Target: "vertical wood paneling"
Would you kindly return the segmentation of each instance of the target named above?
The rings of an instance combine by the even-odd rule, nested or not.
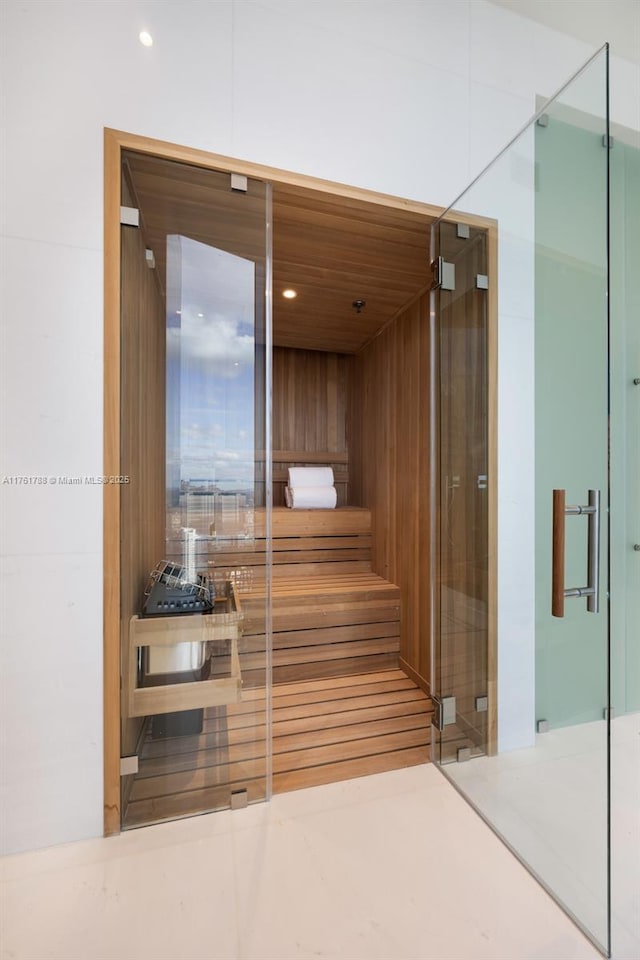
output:
[[[294,451],[299,455],[295,461],[278,461],[279,468],[305,463],[304,453],[323,452],[341,454],[340,461],[332,462],[329,456],[326,464],[334,466],[334,471],[345,470],[344,456],[347,452],[346,425],[346,414],[351,358],[345,355],[326,352],[275,347],[273,357],[273,442],[274,458],[278,451]],[[347,483],[336,483],[339,507],[349,504]],[[274,503],[282,506],[284,483],[274,482]]]
[[[430,594],[431,560],[430,480],[429,305],[427,293],[409,306],[374,340],[354,358],[349,408],[350,496],[352,504],[370,507],[373,519],[373,570],[401,588],[402,617],[400,656],[414,677],[426,688],[430,679],[430,643],[431,613]]]
[[[128,676],[128,625],[130,616],[140,611],[144,586],[150,571],[164,555],[165,501],[165,309],[155,271],[148,268],[145,259],[145,244],[141,230],[133,227],[121,227],[121,473],[129,477],[129,482],[121,487],[121,667],[124,676]],[[142,720],[128,720],[122,710],[121,719],[121,755],[131,755],[136,750]],[[123,799],[125,803],[128,783],[123,782]],[[124,202],[130,202],[125,189]]]

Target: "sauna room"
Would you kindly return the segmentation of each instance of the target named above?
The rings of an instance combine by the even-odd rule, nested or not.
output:
[[[456,552],[450,528],[443,532],[434,503],[433,353],[430,329],[430,226],[440,210],[346,188],[313,187],[303,178],[272,181],[129,149],[120,155],[120,471],[130,481],[120,486],[121,825],[125,828],[256,802],[278,793],[426,762],[430,759],[432,633],[443,612],[432,601],[437,545],[442,538],[449,587],[483,564]],[[450,523],[467,524],[464,496],[457,488],[462,467],[451,450],[445,492]],[[482,383],[455,386],[461,399],[450,416],[464,423],[482,403]],[[484,231],[447,225],[451,259],[457,247],[483,241]]]

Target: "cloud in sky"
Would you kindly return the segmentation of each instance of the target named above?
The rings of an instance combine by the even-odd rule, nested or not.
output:
[[[168,310],[167,345],[169,359],[180,358],[183,365],[190,362],[203,373],[234,379],[254,363],[255,285],[255,264],[249,260],[183,236],[167,236],[167,306]]]
[[[181,479],[208,478],[232,487],[252,485],[254,476],[255,358],[255,263],[183,236],[169,236],[167,240],[167,384],[169,405],[176,405],[176,416],[170,419],[168,445],[179,461]]]

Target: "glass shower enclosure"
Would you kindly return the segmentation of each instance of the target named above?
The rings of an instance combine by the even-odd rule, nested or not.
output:
[[[640,190],[637,144],[609,128],[608,48],[600,50],[433,225],[432,252],[435,274],[432,310],[437,385],[435,498],[439,579],[435,585],[434,670],[436,685],[433,757],[447,776],[603,952],[621,958],[640,956],[639,910],[640,862],[640,786],[637,776],[640,690],[638,592],[640,513],[637,470],[639,419],[637,290],[630,284],[631,249],[640,263],[638,201]]]

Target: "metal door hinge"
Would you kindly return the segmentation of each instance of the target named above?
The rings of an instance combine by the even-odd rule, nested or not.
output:
[[[456,226],[456,234],[458,238],[465,239],[469,239],[470,235],[470,229],[469,224],[463,223],[458,223]]]
[[[536,733],[545,733],[549,731],[549,721],[545,719],[539,719],[536,723]]]
[[[154,269],[156,265],[155,257],[153,251],[150,249],[145,249],[145,258],[147,265],[150,269]]]
[[[443,257],[439,256],[431,265],[433,278],[432,289],[440,288],[444,290],[451,291],[455,291],[455,264],[446,262]]]
[[[476,289],[488,290],[489,286],[489,279],[487,275],[478,274],[476,277]]]
[[[445,697],[441,698],[433,695],[432,699],[434,708],[433,723],[437,730],[442,731],[446,725],[456,724],[456,700],[454,696]]]
[[[130,226],[139,227],[139,210],[136,208],[120,205],[120,224]]]
[[[484,696],[479,696],[475,698],[475,708],[476,712],[488,712],[488,698],[485,694]]]
[[[231,809],[240,809],[246,807],[248,804],[248,793],[246,787],[245,789],[235,790],[231,792]]]

